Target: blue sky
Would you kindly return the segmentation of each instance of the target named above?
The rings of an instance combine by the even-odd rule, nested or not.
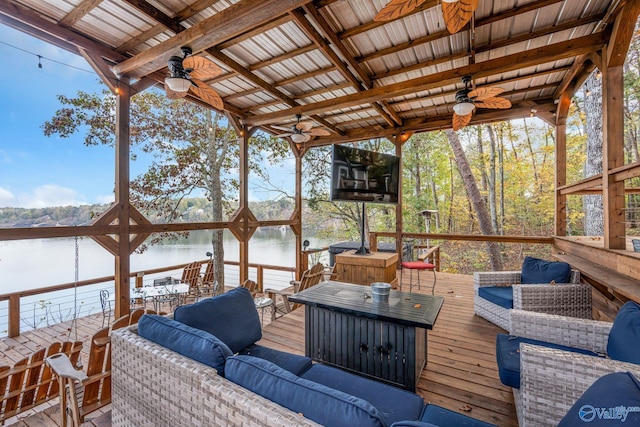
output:
[[[113,189],[115,170],[114,149],[109,147],[85,147],[82,142],[83,135],[77,134],[69,138],[45,137],[41,127],[61,106],[56,97],[59,93],[73,97],[80,89],[91,93],[101,90],[99,78],[81,56],[75,55],[0,24],[0,55],[4,63],[0,70],[0,157],[0,207],[20,207],[29,208],[100,203],[109,203],[114,200]],[[294,166],[287,161],[287,167],[272,170],[274,182],[291,184]],[[139,175],[150,161],[143,158],[131,164],[131,178]],[[267,199],[274,195],[262,194],[256,189],[252,189],[251,200]],[[42,68],[38,68],[38,54],[41,58]]]

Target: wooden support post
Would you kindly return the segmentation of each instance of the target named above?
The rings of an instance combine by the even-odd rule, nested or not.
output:
[[[250,237],[249,226],[248,182],[249,168],[249,156],[248,143],[250,134],[246,126],[239,131],[239,146],[240,150],[239,173],[240,192],[239,197],[239,208],[243,214],[240,220],[243,225],[242,239],[239,239],[239,283],[243,283],[248,279],[249,267],[249,241]]]
[[[624,165],[624,106],[623,65],[603,69],[603,193],[604,215],[604,248],[609,249],[626,249],[625,210],[625,190],[624,181],[616,181],[614,174],[609,174],[611,170]]]
[[[296,271],[295,276],[296,280],[301,280],[302,273],[308,269],[308,253],[302,253],[302,160],[307,150],[303,147],[298,147],[292,143],[291,148],[295,157],[295,204],[294,211],[295,213],[293,217],[296,221],[295,225],[291,227],[295,235],[296,255]]]
[[[20,294],[11,294],[8,301],[8,337],[16,337],[20,335]]]
[[[128,78],[122,78],[117,92],[116,107],[116,137],[115,152],[116,156],[115,187],[115,197],[118,210],[118,253],[115,257],[115,319],[130,313],[130,220],[130,201],[129,192],[130,170],[130,91]]]
[[[403,165],[402,154],[402,144],[407,140],[403,138],[396,138],[394,142],[396,150],[395,155],[399,157],[400,161],[398,181],[398,203],[396,206],[396,252],[399,256],[399,261],[397,264],[397,269],[401,268],[403,245],[402,239],[403,221],[402,209],[403,205],[402,188]]]
[[[262,293],[263,291],[264,293],[264,266],[260,265],[257,268],[257,277],[258,291]]]
[[[567,173],[566,164],[567,155],[566,148],[566,125],[563,120],[563,123],[556,126],[556,137],[555,156],[556,160],[555,181],[555,203],[554,236],[566,236],[567,232],[567,196],[557,189],[565,185]]]

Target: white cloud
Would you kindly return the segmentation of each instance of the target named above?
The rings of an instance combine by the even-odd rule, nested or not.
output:
[[[17,206],[27,208],[39,208],[61,206],[75,206],[87,204],[82,195],[78,194],[75,190],[54,184],[45,184],[34,189],[31,194],[21,194],[18,198]]]
[[[0,207],[11,207],[15,206],[16,202],[16,198],[14,194],[8,190],[4,189],[5,188],[0,187]]]

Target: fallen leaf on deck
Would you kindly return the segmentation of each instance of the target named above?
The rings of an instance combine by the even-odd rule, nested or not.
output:
[[[463,405],[463,406],[459,408],[461,410],[465,412],[471,412],[472,410],[472,408],[468,405]]]
[[[446,293],[452,294],[455,292],[452,290],[451,290]]]
[[[421,306],[422,305],[418,303],[414,305],[414,308],[420,308]]]

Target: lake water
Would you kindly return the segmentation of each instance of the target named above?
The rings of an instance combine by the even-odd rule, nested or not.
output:
[[[0,295],[22,290],[75,282],[75,239],[71,238],[1,241],[0,244]],[[100,284],[33,297],[21,299],[21,317],[23,321],[23,329],[44,325],[70,316],[75,309],[80,316],[101,311],[98,289],[113,289],[113,282],[104,284]],[[145,253],[131,255],[131,271],[141,271],[206,259],[206,252],[211,251],[210,232],[204,231],[190,232],[189,237],[179,241],[151,247]],[[249,257],[250,263],[295,267],[295,235],[288,229],[258,229],[251,239]],[[114,257],[90,238],[79,238],[78,243],[78,275],[80,280],[114,275]],[[225,259],[229,261],[239,261],[239,243],[229,232],[224,233]],[[285,287],[292,278],[292,273],[266,271],[265,280],[272,287]],[[226,284],[233,286],[238,284],[238,267],[228,266],[225,270]],[[5,335],[8,311],[6,302],[0,302],[0,336]],[[311,242],[310,248],[326,246],[328,243],[306,237]],[[181,270],[159,274],[165,276],[180,277]],[[154,275],[144,275],[145,284],[153,280]],[[250,278],[254,277],[256,269],[250,269]],[[325,252],[321,261],[328,262],[328,257]]]

